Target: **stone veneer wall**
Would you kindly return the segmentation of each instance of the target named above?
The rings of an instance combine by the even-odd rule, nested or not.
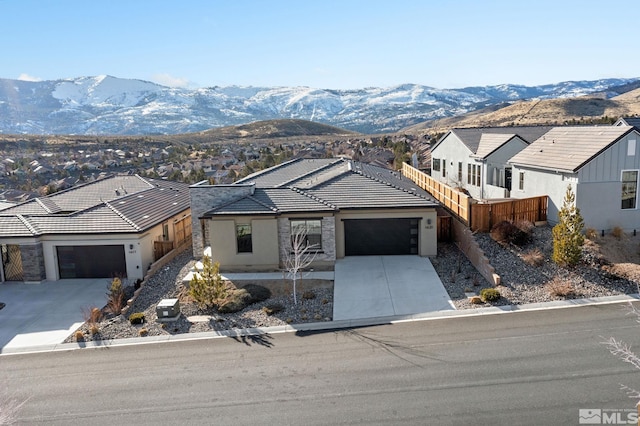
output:
[[[41,242],[36,242],[38,243],[27,245],[21,245],[20,248],[23,273],[23,280],[26,282],[40,282],[46,280],[46,272],[45,267],[43,246]]]
[[[336,260],[335,223],[335,216],[322,217],[321,227],[322,237],[322,251],[317,254],[314,260],[314,263],[334,264]],[[278,218],[278,230],[280,253],[280,265],[284,267],[284,262],[286,255],[286,250],[290,249],[291,245],[290,241],[291,235],[290,218],[286,217]]]
[[[203,235],[200,218],[203,214],[212,209],[254,193],[254,184],[226,185],[209,185],[203,182],[190,186],[189,190],[190,194],[192,229],[192,244],[194,257],[198,259],[202,258],[205,244],[202,243],[206,235]]]

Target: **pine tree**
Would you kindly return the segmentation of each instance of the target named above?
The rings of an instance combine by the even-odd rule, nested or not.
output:
[[[558,214],[559,223],[552,229],[554,247],[553,252],[553,261],[562,266],[574,266],[582,259],[582,246],[584,242],[584,237],[582,232],[584,227],[584,222],[579,209],[575,204],[575,195],[572,190],[571,185],[569,185],[565,194],[563,205]]]
[[[189,290],[189,294],[200,306],[204,308],[217,306],[227,296],[227,290],[226,285],[219,272],[219,262],[212,263],[209,256],[205,256],[202,261],[203,265],[203,270],[199,273],[194,273],[193,277],[190,282]]]

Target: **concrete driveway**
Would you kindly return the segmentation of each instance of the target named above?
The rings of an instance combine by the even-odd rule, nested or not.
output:
[[[333,320],[342,320],[409,315],[429,312],[455,309],[453,304],[440,279],[429,259],[417,256],[407,255],[405,256],[356,256],[339,259],[335,266]]]
[[[67,337],[85,321],[82,310],[91,307],[104,307],[107,300],[106,295],[110,279],[69,279],[53,282],[46,281],[39,284],[9,283],[0,283],[0,302],[7,304],[0,312],[0,354],[8,349],[34,347],[61,343]]]

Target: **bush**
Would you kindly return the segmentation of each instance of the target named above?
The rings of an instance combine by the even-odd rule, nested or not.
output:
[[[251,297],[247,290],[243,288],[244,289],[234,289],[228,292],[227,297],[223,301],[219,302],[218,307],[218,311],[221,313],[234,313],[242,310],[248,305],[248,301]]]
[[[217,306],[227,297],[227,286],[219,272],[219,262],[212,263],[210,257],[206,256],[203,259],[203,271],[198,273],[194,273],[193,277],[190,282],[189,289],[189,295],[197,302],[199,306],[204,308],[208,307]]]
[[[136,324],[140,324],[144,323],[145,319],[145,316],[143,312],[137,312],[130,314],[128,319],[129,319],[130,324],[134,325]]]
[[[616,226],[612,229],[611,234],[613,236],[619,240],[624,236],[624,232],[622,228],[618,226]]]
[[[274,303],[266,305],[262,308],[263,312],[270,316],[280,312],[284,310],[284,306],[278,303]]]
[[[316,295],[312,290],[308,290],[304,292],[303,291],[302,298],[306,300],[310,300],[315,299]]]
[[[522,258],[525,263],[531,266],[541,266],[544,262],[544,255],[540,250],[536,248],[537,249],[530,250],[526,252],[521,255]]]
[[[84,341],[84,335],[82,331],[81,330],[77,330],[75,333],[75,340],[78,342]]]
[[[271,297],[271,291],[266,287],[254,284],[247,284],[241,288],[248,292],[249,296],[247,303],[248,304],[258,303],[268,299]]]
[[[103,313],[99,308],[95,307],[90,307],[82,310],[83,316],[84,321],[90,326],[95,325],[100,322],[103,318]]]
[[[573,286],[570,281],[563,279],[559,277],[555,277],[545,285],[545,289],[551,296],[558,297],[565,297],[573,295],[575,292]]]
[[[480,298],[485,302],[490,302],[497,301],[501,297],[500,293],[497,289],[493,288],[485,288],[480,291]]]
[[[596,240],[598,236],[598,231],[593,228],[587,228],[585,232],[585,237],[588,239],[592,241],[594,241]]]
[[[526,231],[522,229],[512,222],[510,221],[503,221],[494,225],[491,230],[490,233],[491,238],[497,242],[503,244],[513,244],[518,246],[522,246],[528,243],[531,238],[531,229],[525,227]]]
[[[107,302],[106,311],[114,315],[120,315],[121,311],[125,304],[125,294],[121,279],[117,277],[114,278],[109,286],[107,296]]]

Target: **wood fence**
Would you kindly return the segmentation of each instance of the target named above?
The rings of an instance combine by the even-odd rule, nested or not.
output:
[[[413,181],[421,188],[427,191],[449,211],[466,224],[472,231],[489,232],[493,225],[504,220],[518,221],[522,220],[534,222],[547,220],[547,211],[548,199],[547,195],[522,199],[514,199],[493,203],[479,204],[465,194],[404,163],[402,171],[403,175]],[[443,234],[445,230],[440,230]]]
[[[493,203],[481,204],[473,204],[471,211],[471,220],[470,227],[472,231],[489,232],[493,225],[505,220],[516,221],[525,221],[534,222],[547,220],[547,216],[548,196],[541,196],[522,199],[515,199]]]
[[[406,163],[403,163],[403,167],[402,172],[405,177],[409,178],[413,181],[421,188],[427,191],[449,211],[468,224],[470,223],[471,197],[435,179],[423,172],[414,168]]]

